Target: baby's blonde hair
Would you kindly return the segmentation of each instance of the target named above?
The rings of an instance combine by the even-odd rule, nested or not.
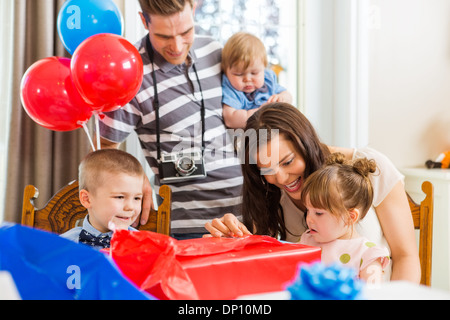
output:
[[[79,167],[79,186],[80,190],[84,189],[90,192],[94,192],[96,187],[103,184],[102,173],[106,172],[115,174],[116,173],[123,173],[144,178],[145,174],[143,167],[137,159],[129,153],[116,149],[105,149],[89,153],[82,161]]]
[[[356,209],[360,210],[359,220],[362,220],[369,210],[372,205],[373,199],[373,188],[369,176],[375,172],[377,167],[375,161],[364,158],[351,162],[347,162],[343,154],[336,153],[329,156],[327,160],[326,166],[318,170],[308,177],[303,186],[301,197],[302,201],[305,205],[307,196],[312,207],[325,210],[338,217],[341,216],[346,221],[350,221],[349,210]]]
[[[244,32],[238,32],[231,37],[224,46],[222,53],[222,71],[225,72],[234,66],[241,63],[243,68],[246,69],[257,59],[261,59],[266,68],[268,65],[268,61],[266,49],[261,40],[252,34]]]

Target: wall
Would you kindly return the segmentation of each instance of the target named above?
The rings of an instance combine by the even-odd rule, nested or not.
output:
[[[372,13],[379,12],[379,24],[370,31],[369,108],[369,141],[372,146],[388,155],[398,167],[423,166],[427,159],[434,159],[441,151],[450,150],[450,0],[371,0]]]
[[[333,72],[334,66],[333,59],[334,43],[332,34],[333,24],[333,13],[332,0],[306,0],[305,11],[305,34],[303,43],[305,55],[304,65],[299,72],[305,72],[303,79],[305,82],[302,110],[315,127],[323,141],[328,144],[333,144],[332,125],[333,127],[332,111],[333,99],[332,95],[333,91]]]
[[[328,144],[344,147],[357,147],[366,146],[369,140],[368,117],[368,14],[369,0],[303,0],[305,4],[305,29],[303,43],[305,54],[303,71],[304,87],[303,95],[304,106],[303,110],[315,127],[323,141]]]
[[[450,148],[450,1],[446,0],[302,0],[305,9],[304,56],[304,75],[305,83],[301,83],[304,93],[302,109],[311,120],[325,143],[349,147],[356,147],[368,144],[386,154],[398,168],[423,165],[426,160],[436,158],[440,152]],[[128,25],[126,38],[134,42],[140,22],[136,17],[136,5],[124,4],[124,0],[116,0],[128,21],[136,21],[136,28]]]
[[[386,154],[398,168],[423,166],[426,160],[436,158],[441,151],[450,150],[450,1],[446,0],[301,0],[306,2],[305,34],[304,85],[304,112],[314,125],[325,143],[346,147],[360,147],[367,144]]]

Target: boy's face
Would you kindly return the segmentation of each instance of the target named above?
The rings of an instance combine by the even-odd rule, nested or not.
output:
[[[80,190],[80,199],[83,205],[88,209],[89,215],[89,221],[94,228],[103,233],[110,232],[110,223],[114,224],[116,230],[127,230],[130,225],[137,219],[141,211],[141,206],[143,195],[143,176],[134,176],[123,173],[116,173],[112,174],[106,172],[102,174],[102,185],[89,192],[85,190]]]
[[[226,75],[234,89],[246,93],[251,93],[258,89],[263,87],[265,82],[264,77],[265,65],[261,59],[257,59],[246,69],[243,68],[242,63],[233,66],[226,71]]]

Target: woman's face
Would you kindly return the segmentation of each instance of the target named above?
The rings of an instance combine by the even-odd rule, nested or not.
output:
[[[300,201],[301,190],[304,178],[305,169],[306,167],[304,159],[296,150],[292,142],[288,140],[282,135],[278,135],[265,145],[260,146],[257,158],[257,165],[267,182],[276,186],[286,191],[290,198],[296,201]]]

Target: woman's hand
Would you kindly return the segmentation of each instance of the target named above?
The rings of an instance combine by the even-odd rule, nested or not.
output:
[[[215,219],[211,222],[206,223],[205,228],[211,233],[204,237],[214,237],[218,238],[223,237],[242,237],[248,235],[252,235],[252,233],[247,229],[245,225],[238,220],[237,217],[232,214],[226,214],[225,216],[219,219]]]

